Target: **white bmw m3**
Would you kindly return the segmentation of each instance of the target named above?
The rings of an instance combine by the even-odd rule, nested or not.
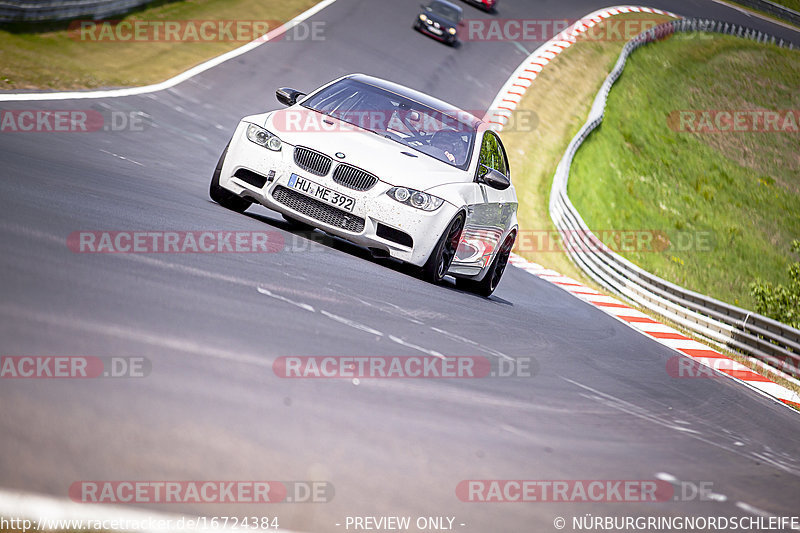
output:
[[[254,201],[282,214],[287,221],[299,227],[312,227],[368,248],[376,256],[388,256],[421,267],[424,278],[437,284],[447,275],[455,276],[458,287],[486,296],[493,293],[503,274],[518,231],[516,194],[510,178],[507,156],[499,137],[484,122],[451,105],[411,89],[380,79],[355,73],[332,82],[307,95],[294,89],[278,89],[277,99],[289,108],[243,118],[216,166],[210,186],[210,198],[225,207],[243,213]]]

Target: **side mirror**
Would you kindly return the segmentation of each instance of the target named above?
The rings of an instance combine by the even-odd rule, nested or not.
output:
[[[298,100],[306,95],[306,94],[291,88],[281,88],[276,91],[276,96],[278,101],[283,104],[287,106],[291,106],[296,104]]]
[[[483,165],[479,165],[478,182],[483,183],[497,190],[505,190],[509,188],[511,184],[510,179],[495,169],[491,169]]]

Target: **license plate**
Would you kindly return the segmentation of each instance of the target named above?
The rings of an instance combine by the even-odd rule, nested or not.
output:
[[[289,187],[300,191],[309,196],[349,212],[353,211],[355,204],[355,199],[323,186],[315,182],[302,177],[296,174],[292,174],[288,183]]]
[[[429,30],[434,33],[440,35],[442,35],[443,31],[434,27],[429,27]]]

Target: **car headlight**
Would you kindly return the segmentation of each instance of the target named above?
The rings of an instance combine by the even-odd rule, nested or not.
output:
[[[246,134],[248,139],[252,142],[276,152],[281,150],[282,146],[282,141],[275,135],[265,129],[254,124],[250,124],[247,129]]]
[[[428,18],[425,14],[420,14],[419,17],[423,22],[427,22]]]
[[[392,187],[386,194],[396,201],[424,211],[433,211],[437,209],[443,204],[444,200],[430,194],[412,189],[403,187]]]
[[[448,31],[451,35],[455,35],[457,30],[455,29],[457,28],[449,28]]]

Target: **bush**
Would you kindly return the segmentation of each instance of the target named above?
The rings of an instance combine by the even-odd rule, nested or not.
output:
[[[795,262],[787,269],[789,280],[788,285],[779,284],[775,286],[768,282],[757,280],[750,284],[750,292],[756,303],[756,312],[796,328],[800,328],[800,262]],[[794,240],[792,244],[792,252],[800,255],[800,240]]]

